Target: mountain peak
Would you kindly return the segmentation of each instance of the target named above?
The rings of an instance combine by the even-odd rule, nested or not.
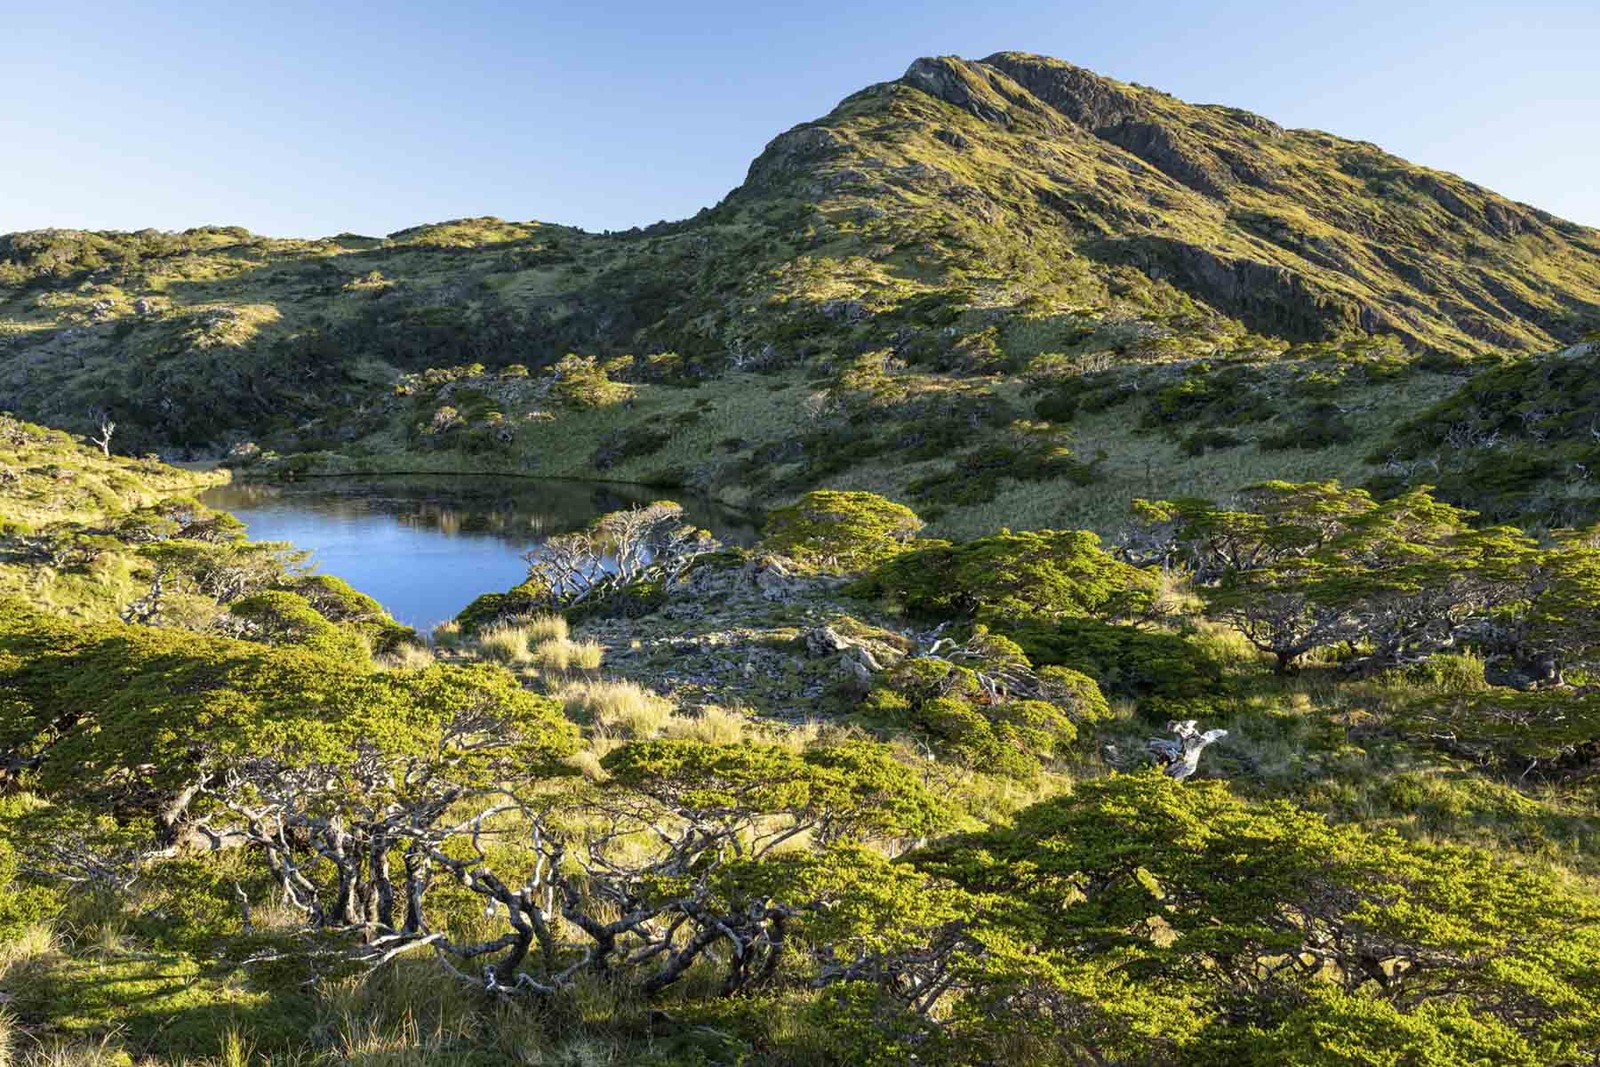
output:
[[[1279,125],[1237,109],[1193,103],[1044,56],[1008,50],[976,60],[944,55],[916,59],[900,78],[862,88],[825,115],[774,137],[722,205],[679,223],[598,236],[558,226],[469,219],[399,231],[383,241],[271,242],[224,230],[174,235],[25,235],[0,240],[0,405],[72,425],[125,396],[150,392],[146,412],[119,420],[150,425],[149,441],[211,441],[205,402],[179,403],[156,371],[184,365],[171,354],[241,346],[225,380],[249,380],[264,409],[303,395],[297,375],[326,372],[328,351],[409,371],[455,363],[533,363],[550,354],[677,353],[703,377],[723,366],[777,366],[877,352],[956,376],[1020,368],[1040,352],[1193,362],[1387,334],[1415,354],[1494,358],[1563,348],[1600,326],[1600,232],[1556,219],[1453,176],[1414,165],[1365,143]],[[353,398],[369,383],[352,371],[347,384]],[[220,304],[238,305],[235,319],[217,319]],[[181,394],[209,398],[210,382]]]
[[[1418,167],[1366,143],[1306,130],[1290,130],[1241,108],[1188,103],[1156,89],[1125,83],[1055,58],[1004,50],[975,61],[953,56],[921,57],[894,84],[935,106],[896,96],[901,113],[875,120],[882,137],[864,131],[859,111],[838,111],[814,124],[819,128],[860,130],[854,146],[893,144],[909,165],[989,194],[983,204],[1009,203],[1008,227],[1040,241],[1040,227],[1068,230],[1068,246],[1098,262],[1130,265],[1263,333],[1306,341],[1364,331],[1399,335],[1411,348],[1467,353],[1506,348],[1535,351],[1573,340],[1600,309],[1600,234],[1505,199],[1460,178]],[[981,141],[989,151],[953,167],[949,156]],[[943,145],[914,146],[913,117]],[[1056,209],[1054,220],[1033,210],[1041,202]],[[860,170],[835,157],[833,171]],[[991,188],[978,180],[981,169],[995,180]]]

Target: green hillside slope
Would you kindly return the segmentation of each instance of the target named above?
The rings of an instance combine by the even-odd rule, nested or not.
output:
[[[45,231],[0,237],[0,408],[80,431],[111,411],[128,449],[218,455],[244,441],[277,453],[337,453],[309,463],[650,478],[768,502],[831,480],[914,495],[953,521],[1031,480],[1052,487],[1029,521],[1082,512],[1081,484],[1103,476],[1132,491],[1141,480],[1226,489],[1264,473],[1368,479],[1385,428],[1447,395],[1473,365],[1566,347],[1600,325],[1600,234],[1359,143],[1218,106],[1200,106],[1043,57],[1004,52],[982,61],[930,58],[774,139],[724,202],[686,221],[603,235],[548,224],[472,219],[402,230],[383,239],[268,240],[234,228],[120,234]],[[570,352],[607,361],[637,403],[601,413],[552,402],[553,366]],[[1243,378],[1253,402],[1231,412],[1145,400],[1167,389],[1224,391]],[[1136,402],[1101,426],[1076,398]],[[453,369],[400,386],[402,375]]]

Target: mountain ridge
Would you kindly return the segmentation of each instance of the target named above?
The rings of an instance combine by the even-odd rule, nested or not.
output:
[[[1294,393],[1316,363],[1381,348],[1430,378],[1383,419],[1411,418],[1474,367],[1571,347],[1600,327],[1600,232],[1515,203],[1455,176],[1415,166],[1365,143],[1294,129],[1225,105],[1198,105],[1045,57],[1004,51],[980,60],[928,56],[771,140],[725,199],[688,219],[600,235],[550,223],[463,219],[406,228],[383,238],[265,239],[233,227],[123,234],[50,231],[0,236],[0,409],[82,432],[113,412],[127,448],[212,457],[246,441],[282,453],[334,452],[357,461],[437,465],[440,451],[499,470],[684,480],[709,490],[779,471],[755,496],[778,500],[825,477],[879,478],[895,450],[929,450],[927,427],[866,439],[866,423],[899,424],[936,394],[967,412],[971,433],[926,462],[960,462],[1017,419],[1042,418],[1061,436],[1080,432],[1059,403],[1027,400],[1087,371],[1118,376],[1142,397],[1179,384],[1200,364],[1239,368]],[[542,425],[544,386],[521,393],[492,378],[510,366],[545,382],[568,352],[604,362],[635,391],[713,386],[766,420],[717,437],[692,423],[688,394],[662,394],[661,425],[642,426],[630,407],[593,420],[581,456],[557,462]],[[822,436],[756,401],[751,372],[825,395]],[[482,364],[488,373],[471,407],[396,389],[409,374]],[[1262,439],[1289,440],[1297,423],[1327,419],[1282,396],[1262,404]],[[885,367],[899,408],[856,411],[858,364]],[[1219,426],[1183,429],[1185,448],[1256,438]],[[684,440],[683,460],[652,459],[646,440]],[[1301,473],[1354,474],[1350,459],[1329,454]],[[1377,422],[1353,431],[1370,453],[1383,448]],[[1099,445],[1113,457],[1140,444],[1120,439]],[[1369,401],[1353,393],[1335,404],[1359,409]],[[589,417],[563,416],[566,435]]]
[[[1011,132],[1046,135],[1118,150],[1097,154],[1096,165],[1138,165],[1146,212],[1099,218],[1093,191],[1080,188],[1054,200],[1069,224],[1122,239],[1106,256],[1163,277],[1263,330],[1286,326],[1295,340],[1322,339],[1331,306],[1339,325],[1395,334],[1421,346],[1472,351],[1474,341],[1532,351],[1576,339],[1560,320],[1561,313],[1594,316],[1600,233],[1511,201],[1454,176],[1411,166],[1373,146],[1314,131],[1290,131],[1248,112],[1219,105],[1190,105],[1157,90],[1130,86],[1054,60],[1007,51],[976,62],[949,57],[918,59],[894,86],[909,87]],[[1421,229],[1397,211],[1365,218],[1348,202],[1332,201],[1318,210],[1312,196],[1287,206],[1271,202],[1275,194],[1295,194],[1292,163],[1272,158],[1262,140],[1287,140],[1294,153],[1337,151],[1341,170],[1371,175],[1396,171],[1444,217],[1445,228]],[[1453,282],[1448,265],[1405,244],[1422,236],[1437,240],[1452,228],[1461,241],[1566,240],[1578,241],[1588,262],[1577,272],[1583,296],[1551,301],[1534,274],[1504,260],[1467,268],[1470,285]],[[1376,290],[1384,276],[1409,272],[1443,306],[1430,308],[1425,298],[1396,302]],[[1247,295],[1253,287],[1278,292],[1291,303],[1312,307],[1277,322]],[[1196,242],[1162,232],[1179,228],[1160,216],[1175,211],[1219,226]],[[1287,207],[1296,207],[1329,228],[1320,233]],[[824,128],[836,113],[798,130]],[[1442,322],[1455,337],[1436,335]],[[1039,182],[1035,192],[1051,195]]]

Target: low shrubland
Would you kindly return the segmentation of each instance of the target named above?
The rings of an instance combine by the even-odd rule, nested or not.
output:
[[[527,583],[479,600],[426,647],[371,600],[190,501],[132,499],[4,535],[14,593],[0,602],[0,976],[9,1054],[22,1062],[502,1062],[531,1058],[622,1063],[1279,1063],[1328,1055],[1327,1034],[1360,1032],[1367,1062],[1579,1064],[1600,1045],[1589,934],[1600,917],[1592,801],[1584,788],[1600,737],[1588,690],[1600,628],[1591,533],[1542,537],[1486,524],[1420,490],[1386,499],[1330,482],[1270,482],[1231,500],[1144,501],[1119,539],[1073,530],[1000,531],[962,541],[926,537],[914,511],[862,490],[810,494],[772,517],[763,543],[721,550],[665,502],[608,516],[530,561]],[[1149,764],[1143,745],[1175,718],[1226,731],[1185,782]],[[69,613],[37,595],[80,593]]]

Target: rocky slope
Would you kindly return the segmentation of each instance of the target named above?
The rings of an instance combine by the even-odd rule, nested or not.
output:
[[[917,60],[900,81],[867,89],[815,124],[792,130],[767,149],[734,201],[783,192],[834,211],[855,205],[863,231],[904,248],[903,228],[919,218],[933,248],[920,250],[951,274],[963,268],[1032,267],[1062,284],[1080,275],[1087,303],[1107,303],[1095,283],[1113,287],[1123,266],[1136,267],[1162,296],[1144,296],[1145,311],[1173,302],[1168,286],[1197,302],[1204,314],[1232,317],[1258,333],[1291,341],[1330,339],[1359,331],[1396,334],[1412,347],[1464,353],[1551,348],[1600,311],[1600,235],[1447,175],[1417,167],[1369,145],[1314,131],[1292,131],[1237,108],[1189,105],[1157,90],[1121,84],[1063,62],[1003,52],[977,63],[948,58]],[[962,263],[964,243],[986,253]],[[1038,276],[1013,280],[1040,288]],[[1056,258],[1084,260],[1074,269]]]

